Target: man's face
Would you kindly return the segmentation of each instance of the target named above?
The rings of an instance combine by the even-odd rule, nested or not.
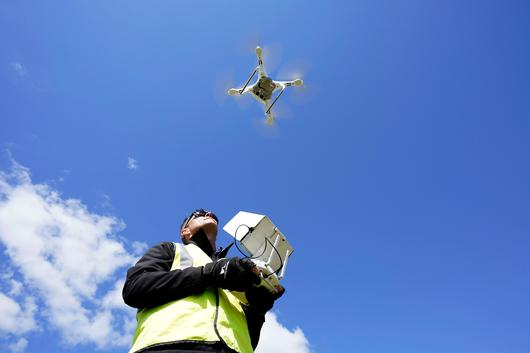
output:
[[[189,241],[201,228],[205,232],[212,247],[214,250],[216,247],[216,241],[218,230],[218,225],[215,216],[210,212],[201,212],[198,214],[194,214],[184,226],[181,231],[181,237]]]
[[[187,227],[190,231],[193,236],[198,230],[202,228],[208,236],[213,235],[217,236],[218,229],[218,225],[216,221],[212,216],[207,213],[206,215],[202,216],[194,216],[188,223]]]

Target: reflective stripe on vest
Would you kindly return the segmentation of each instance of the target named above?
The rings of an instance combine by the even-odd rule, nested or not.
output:
[[[154,308],[140,309],[137,314],[137,327],[134,335],[132,347],[129,353],[133,353],[149,347],[161,344],[182,341],[218,342],[223,341],[231,348],[240,353],[253,353],[245,315],[239,300],[229,291],[209,287],[205,292],[176,300]],[[184,245],[175,243],[175,255],[171,270],[180,270],[191,266],[200,267],[212,261],[199,247],[192,244]]]

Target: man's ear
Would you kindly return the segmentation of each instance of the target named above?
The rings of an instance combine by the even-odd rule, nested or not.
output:
[[[189,228],[185,227],[181,230],[181,238],[187,241],[191,240],[192,234]]]

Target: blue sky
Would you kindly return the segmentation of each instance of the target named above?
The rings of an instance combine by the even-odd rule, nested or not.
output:
[[[18,224],[11,215],[19,189],[42,198],[42,209],[57,204],[62,211],[45,217],[53,226],[62,216],[72,222],[81,214],[102,250],[121,243],[116,262],[89,289],[72,281],[59,262],[52,262],[65,284],[89,313],[110,312],[127,317],[117,306],[103,306],[105,296],[144,246],[177,239],[177,225],[190,210],[200,207],[213,209],[225,223],[240,209],[269,215],[295,247],[284,282],[287,292],[274,308],[280,331],[289,339],[307,339],[299,352],[415,353],[530,352],[530,259],[530,166],[530,89],[529,4],[524,1],[444,1],[269,2],[260,6],[248,2],[102,1],[71,2],[4,1],[0,5],[0,142],[3,151],[0,166],[0,263],[6,270],[0,282],[0,311],[26,317],[25,326],[0,326],[0,346],[27,352],[94,352],[98,337],[67,343],[71,332],[62,328],[43,289],[54,285],[34,278],[18,252],[25,222],[34,225],[32,237],[39,237],[40,227],[32,223],[33,203],[17,209]],[[251,45],[275,48],[277,67],[268,69],[275,79],[290,75],[293,67],[300,70],[307,85],[303,95],[293,89],[282,96],[278,110],[286,115],[272,130],[261,127],[262,109],[250,96],[239,103],[219,91],[230,75],[234,84],[242,84],[257,63]],[[69,228],[42,241],[79,234]],[[113,345],[107,352],[124,352],[126,347]],[[99,219],[113,226],[90,227]],[[226,245],[230,239],[222,233],[218,245]],[[127,168],[130,157],[136,161],[136,168]]]

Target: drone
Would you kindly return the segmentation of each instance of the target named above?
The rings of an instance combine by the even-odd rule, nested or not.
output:
[[[232,96],[238,95],[242,95],[250,92],[257,100],[265,105],[265,115],[267,124],[271,125],[275,122],[271,110],[275,103],[276,103],[287,87],[294,86],[302,86],[304,80],[300,79],[296,79],[291,81],[277,81],[270,78],[267,74],[263,63],[261,47],[257,46],[255,50],[258,60],[258,65],[254,70],[242,88],[232,88],[228,90],[228,94]],[[255,76],[256,72],[259,72],[259,78],[254,84],[250,85],[249,84],[253,77]],[[280,90],[279,92],[271,103],[271,99],[275,90]]]

